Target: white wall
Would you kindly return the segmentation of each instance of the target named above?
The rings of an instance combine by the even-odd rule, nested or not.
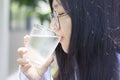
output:
[[[8,45],[9,47],[9,0],[0,0],[0,80],[5,80],[8,75],[8,64],[9,66],[8,61],[9,53],[8,55],[9,51],[8,52],[9,48]]]

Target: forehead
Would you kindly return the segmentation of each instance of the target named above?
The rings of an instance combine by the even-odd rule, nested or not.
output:
[[[61,4],[60,0],[53,0],[52,6],[53,8],[57,8],[57,7],[61,6]]]
[[[53,0],[52,6],[54,11],[59,12],[57,13],[65,12],[65,11],[60,1],[61,0]]]

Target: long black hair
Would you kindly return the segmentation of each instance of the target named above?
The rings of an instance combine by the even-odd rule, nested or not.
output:
[[[60,0],[64,8],[68,13],[71,18],[72,22],[72,27],[70,43],[68,53],[66,54],[63,50],[60,43],[56,49],[56,55],[59,69],[58,76],[58,80],[119,80],[118,77],[118,60],[116,54],[115,48],[114,46],[114,42],[110,37],[109,33],[109,29],[111,29],[117,26],[117,16],[116,3],[117,5],[116,0]],[[50,2],[51,8],[53,11],[52,5],[52,1],[54,0],[49,0]]]

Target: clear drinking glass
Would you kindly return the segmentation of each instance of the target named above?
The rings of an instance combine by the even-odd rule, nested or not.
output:
[[[51,56],[59,42],[59,39],[57,35],[56,37],[56,35],[50,28],[40,25],[37,24],[36,26],[35,24],[30,34],[30,38],[27,45],[25,46],[29,49],[28,53],[23,56],[23,58],[29,60],[30,64],[32,64],[34,66],[39,66],[43,65],[50,56]]]

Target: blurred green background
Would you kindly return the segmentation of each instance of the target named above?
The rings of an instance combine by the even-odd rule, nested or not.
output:
[[[11,20],[12,18],[11,23],[14,23],[12,24],[11,24],[12,28],[10,29],[13,29],[14,24],[13,26],[13,24],[16,23],[17,26],[19,24],[22,25],[26,24],[26,27],[29,31],[30,27],[31,29],[30,24],[38,24],[36,23],[47,25],[45,26],[49,26],[50,18],[50,8],[48,3],[50,3],[46,0],[11,0],[10,7],[11,5],[10,10],[10,18]],[[34,18],[36,21],[36,22],[31,23],[31,22]],[[21,28],[19,27],[14,27],[15,28]]]

